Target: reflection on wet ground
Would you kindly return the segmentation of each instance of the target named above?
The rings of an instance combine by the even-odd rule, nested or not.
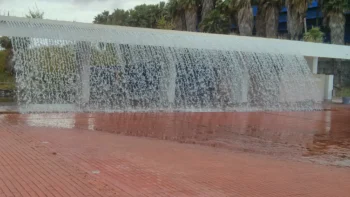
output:
[[[350,107],[339,105],[331,105],[330,110],[310,112],[250,112],[244,113],[240,112],[190,113],[185,112],[167,113],[89,113],[67,114],[28,114],[24,115],[14,114],[6,114],[0,115],[0,122],[5,122],[14,125],[24,124],[37,127],[53,127],[65,129],[74,128],[115,133],[122,135],[157,138],[163,140],[170,140],[184,143],[199,144],[239,151],[272,155],[280,157],[343,166],[350,166]]]

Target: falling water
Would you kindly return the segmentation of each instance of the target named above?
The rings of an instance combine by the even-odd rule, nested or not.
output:
[[[296,54],[279,53],[276,48],[265,46],[245,46],[244,42],[225,42],[215,37],[173,32],[151,31],[143,31],[133,32],[132,28],[121,29],[91,25],[87,28],[71,24],[65,26],[47,23],[21,22],[9,20],[5,22],[9,32],[24,30],[11,37],[14,48],[18,102],[23,112],[48,111],[54,110],[51,106],[60,106],[60,111],[103,111],[107,112],[124,111],[244,111],[271,110],[317,110],[319,101],[317,88],[311,73],[303,56]]]

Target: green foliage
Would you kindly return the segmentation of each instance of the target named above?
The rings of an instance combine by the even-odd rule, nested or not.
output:
[[[180,3],[180,0],[169,0],[169,1],[166,6],[166,9],[169,14],[171,17],[175,17],[175,16],[179,15],[182,10],[182,7]]]
[[[44,15],[44,12],[41,11],[37,9],[35,11],[31,10],[29,10],[29,12],[26,16],[26,18],[41,19],[43,19]]]
[[[179,2],[182,8],[188,10],[195,9],[200,6],[201,1],[199,0],[179,0]]]
[[[322,11],[325,13],[343,13],[349,9],[350,7],[350,2],[347,0],[323,0],[321,1]]]
[[[233,18],[233,16],[237,14],[236,0],[217,0],[215,6],[215,10],[217,10],[221,13],[228,17],[229,18]]]
[[[322,11],[324,15],[323,21],[326,26],[333,26],[337,24],[343,26],[342,22],[343,23],[345,23],[345,20],[344,13],[350,9],[350,1],[348,0],[321,0],[321,3]],[[339,31],[339,27],[333,27],[333,31],[335,31],[341,34],[345,32]],[[335,21],[333,19],[333,23],[335,22],[335,24],[329,24],[330,23],[331,17],[338,19]],[[331,36],[332,43],[334,43],[334,37]],[[342,43],[345,42],[340,38],[343,41],[338,41]],[[343,36],[339,35],[337,36],[342,37]],[[332,27],[331,30],[332,32]]]
[[[340,91],[336,91],[336,96],[339,97],[349,97],[350,95],[350,87],[342,87]]]
[[[10,97],[6,97],[4,98],[0,98],[0,103],[12,102],[16,101],[14,99],[16,98]]]
[[[174,29],[174,24],[171,22],[167,20],[166,19],[163,15],[157,22],[157,29],[166,29],[170,30]]]
[[[169,22],[171,18],[167,8],[165,2],[161,2],[158,4],[152,4],[150,5],[144,4],[136,6],[134,8],[127,11],[121,9],[117,9],[111,14],[107,11],[103,11],[102,13],[97,15],[94,19],[93,23],[98,24],[118,25],[123,26],[143,27],[146,28],[156,28],[159,20],[163,17]]]
[[[105,12],[107,13],[103,13],[102,18],[102,20],[105,20],[107,21],[104,23],[103,22],[99,24],[107,24],[122,26],[128,26],[128,25],[130,18],[130,13],[131,12],[120,9],[115,9],[113,13],[109,15],[108,13],[110,12],[106,11]],[[103,18],[106,16],[107,16],[106,19]]]
[[[139,5],[134,8],[135,9],[130,10],[129,26],[138,27],[153,28],[156,26],[157,16],[157,12],[159,12],[156,5],[150,5],[142,4],[144,5]]]
[[[91,61],[91,65],[94,66],[113,66],[117,65],[118,61],[118,57],[117,54],[114,49],[114,44],[108,43],[103,43],[103,47],[99,47],[101,48],[99,49],[95,47],[92,48]]]
[[[209,15],[209,16],[202,21],[200,25],[204,32],[210,33],[227,34],[230,32],[230,26],[229,17],[218,10],[213,10]]]
[[[107,24],[107,23],[109,16],[109,11],[105,11],[107,10],[103,11],[100,15],[99,13],[98,15],[94,17],[94,19],[93,23],[98,24]],[[116,9],[115,12],[117,11]]]
[[[12,45],[11,41],[9,37],[3,36],[4,37],[0,37],[0,46],[5,49],[12,49]]]
[[[7,52],[6,50],[2,50],[1,52],[0,50],[0,73],[4,73],[5,72],[6,64],[7,56]]]
[[[216,8],[220,10],[228,12],[234,11],[238,10],[236,8],[236,6],[237,8],[236,3],[240,3],[235,1],[237,0],[218,0],[216,3]]]
[[[322,43],[324,39],[324,34],[320,29],[319,27],[314,27],[309,30],[309,31],[304,34],[303,39],[303,40],[307,42],[311,42]]]
[[[15,89],[15,77],[12,75],[8,73],[4,72],[0,72],[0,89],[3,90],[11,90]]]
[[[75,52],[72,46],[44,46],[46,47],[41,47],[29,49],[25,51],[21,58],[28,63],[24,67],[29,73],[33,69],[37,69],[38,71],[42,71],[45,73],[56,73],[57,76],[62,75],[73,73],[76,71],[75,65]],[[35,61],[32,57],[32,54],[37,54]]]

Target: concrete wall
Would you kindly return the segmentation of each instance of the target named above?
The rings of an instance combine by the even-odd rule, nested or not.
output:
[[[320,65],[321,62],[324,63],[324,61],[320,61],[318,57],[305,56],[305,58],[310,69],[313,75],[313,77],[319,90],[317,97],[318,99],[316,100],[332,100],[333,90],[334,77],[333,75],[319,74],[319,67],[321,67],[321,68],[325,66],[322,64]],[[327,73],[331,73],[333,72],[329,72]]]
[[[319,90],[319,94],[317,97],[322,101],[326,100],[324,101],[330,100],[332,99],[333,87],[333,75],[315,74],[314,73],[313,77],[315,80],[317,86]]]
[[[339,78],[339,75],[341,75],[342,85],[345,87],[350,87],[350,61],[348,61],[346,60],[341,62],[341,67],[338,73],[336,70],[334,78],[335,82],[338,82]],[[320,58],[318,64],[318,72],[316,73],[320,74],[333,75],[334,73],[334,65],[335,63],[333,59],[330,59]]]

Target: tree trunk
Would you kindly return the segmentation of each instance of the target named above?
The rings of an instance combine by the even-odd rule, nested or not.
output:
[[[258,5],[258,9],[256,19],[256,26],[255,24],[256,30],[256,35],[260,37],[265,37],[266,35],[266,22],[265,20],[266,10],[264,6],[265,1],[264,0],[260,0]]]
[[[279,7],[273,6],[271,6],[266,9],[265,22],[266,20],[266,37],[271,38],[277,38],[278,34],[279,15]]]
[[[15,64],[13,58],[13,49],[7,49],[6,52],[7,52],[6,61],[5,70],[8,70],[6,71],[12,74],[15,74]]]
[[[183,24],[182,19],[180,15],[177,15],[175,16],[173,21],[175,26],[175,30],[179,30],[179,31],[183,30]]]
[[[249,3],[249,6],[241,8],[238,12],[238,23],[240,35],[245,36],[252,36],[253,26],[253,14],[252,9]]]
[[[76,60],[79,76],[79,78],[77,90],[78,94],[77,95],[77,104],[79,104],[82,108],[86,107],[89,103],[90,93],[90,83],[89,83],[91,60],[91,44],[90,42],[82,41],[78,41],[76,44]]]
[[[182,11],[180,14],[181,19],[182,23],[182,31],[186,31],[187,30],[186,19],[185,15],[185,11]]]
[[[185,9],[185,13],[186,23],[187,31],[197,32],[196,31],[198,30],[196,29],[198,20],[197,17],[197,9],[187,9],[186,11]]]
[[[304,26],[304,18],[306,14],[307,8],[307,3],[305,0],[305,5],[303,10],[300,10],[300,5],[297,7],[296,5],[290,4],[292,3],[288,0],[286,1],[287,13],[287,29],[291,40],[299,40],[300,35],[302,35]]]
[[[203,21],[210,13],[214,8],[214,0],[202,0],[202,5],[201,20]],[[203,31],[202,27],[201,30],[202,31]]]
[[[329,16],[329,25],[331,36],[331,43],[333,44],[344,45],[345,27],[345,18],[343,13],[336,13]],[[339,88],[343,87],[342,86],[342,70],[341,61],[340,59],[336,59],[335,62],[334,72],[334,76],[337,76],[338,79],[335,85]]]
[[[334,14],[330,16],[329,21],[329,25],[331,37],[331,43],[333,44],[344,45],[345,27],[345,18],[343,13],[337,13],[339,14]]]

